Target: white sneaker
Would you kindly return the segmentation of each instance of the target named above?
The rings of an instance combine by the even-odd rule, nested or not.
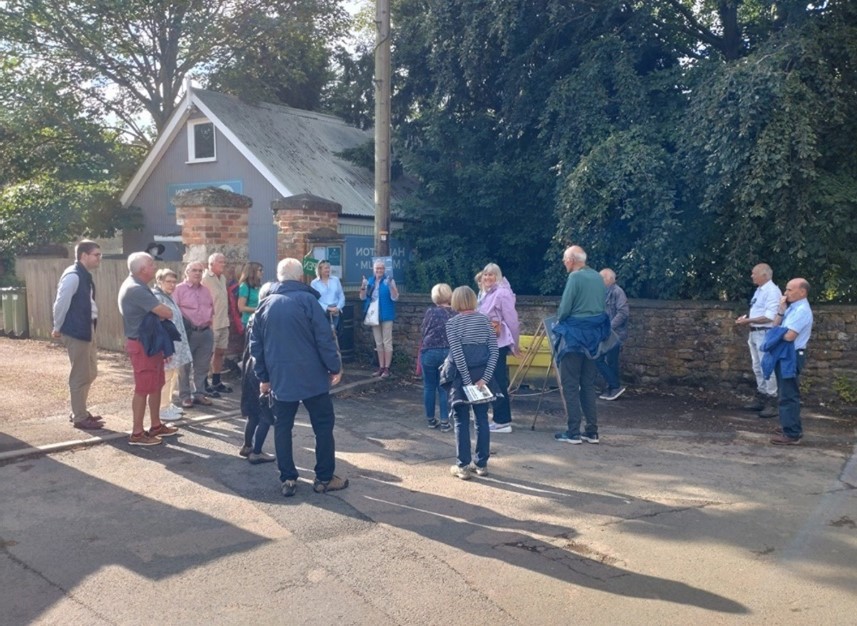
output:
[[[456,464],[451,466],[450,471],[452,476],[456,477],[462,480],[469,480],[472,476],[471,466],[465,466],[461,467]]]
[[[472,472],[478,476],[483,477],[488,476],[488,472],[487,467],[481,467],[474,465],[476,464],[471,464],[470,468]]]
[[[172,405],[169,407],[161,411],[160,414],[161,419],[165,421],[174,421],[182,419],[184,413],[177,406]]]
[[[489,431],[492,433],[512,433],[512,423],[500,424],[493,422],[489,422]]]

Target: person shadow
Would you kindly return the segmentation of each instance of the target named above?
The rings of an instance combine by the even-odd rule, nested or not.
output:
[[[158,581],[185,574],[237,553],[248,552],[278,538],[247,530],[254,527],[249,513],[230,517],[242,519],[242,527],[215,515],[215,501],[227,498],[208,495],[205,505],[195,507],[184,500],[180,489],[163,481],[155,483],[157,499],[143,495],[145,489],[151,494],[153,472],[147,471],[148,455],[142,452],[129,455],[123,444],[116,444],[116,463],[93,465],[89,455],[70,454],[58,459],[48,456],[25,459],[0,466],[0,594],[4,624],[22,624],[40,621],[56,603],[74,596],[77,604],[96,611],[100,604],[98,584],[87,583],[89,577],[110,567],[148,580]],[[0,444],[21,445],[24,443],[0,432]]]
[[[465,497],[455,498],[405,487],[398,476],[378,470],[366,471],[337,458],[337,472],[350,477],[351,487],[330,497],[312,499],[315,506],[376,524],[387,525],[481,559],[474,569],[485,573],[518,568],[565,583],[625,597],[656,600],[691,606],[729,615],[742,615],[751,612],[745,605],[722,595],[677,580],[638,573],[623,566],[619,560],[589,547],[581,540],[576,529],[538,520],[505,516],[494,509],[468,501]],[[460,484],[462,492],[485,487],[477,483],[483,478]],[[591,495],[576,491],[577,499],[586,499]],[[595,495],[596,500],[610,500],[611,496]]]

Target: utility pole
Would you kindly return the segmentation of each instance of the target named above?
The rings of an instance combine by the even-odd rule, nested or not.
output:
[[[375,86],[375,208],[374,245],[377,256],[389,256],[390,216],[391,142],[391,56],[390,33],[390,0],[376,0],[376,11]]]

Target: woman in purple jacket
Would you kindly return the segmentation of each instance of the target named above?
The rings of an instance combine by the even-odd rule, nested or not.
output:
[[[496,382],[503,394],[493,404],[493,421],[489,426],[492,433],[512,433],[512,419],[509,400],[509,377],[507,363],[507,358],[510,352],[516,356],[521,353],[518,347],[520,330],[518,316],[515,308],[516,297],[508,282],[503,276],[500,267],[494,263],[488,263],[482,271],[481,286],[484,293],[478,305],[478,311],[488,317],[496,333],[499,352],[499,357],[494,375]]]

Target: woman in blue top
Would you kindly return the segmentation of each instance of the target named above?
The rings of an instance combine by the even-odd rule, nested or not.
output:
[[[320,293],[319,302],[331,323],[331,327],[339,334],[341,318],[341,314],[345,305],[345,297],[341,283],[338,277],[331,275],[331,266],[329,261],[323,260],[317,264],[316,273],[317,278],[311,282],[311,287]]]
[[[393,322],[395,318],[395,302],[399,296],[398,289],[392,276],[387,277],[384,260],[376,260],[373,265],[373,277],[367,281],[364,275],[360,289],[359,296],[364,303],[363,311],[365,315],[372,301],[377,301],[379,308],[379,325],[372,327],[380,369],[373,375],[387,378],[391,375],[389,369],[392,362],[393,345],[392,332]]]
[[[239,279],[238,300],[238,308],[242,315],[242,324],[246,328],[251,315],[255,312],[259,299],[259,290],[262,284],[263,266],[256,262],[248,262],[243,268]]]

